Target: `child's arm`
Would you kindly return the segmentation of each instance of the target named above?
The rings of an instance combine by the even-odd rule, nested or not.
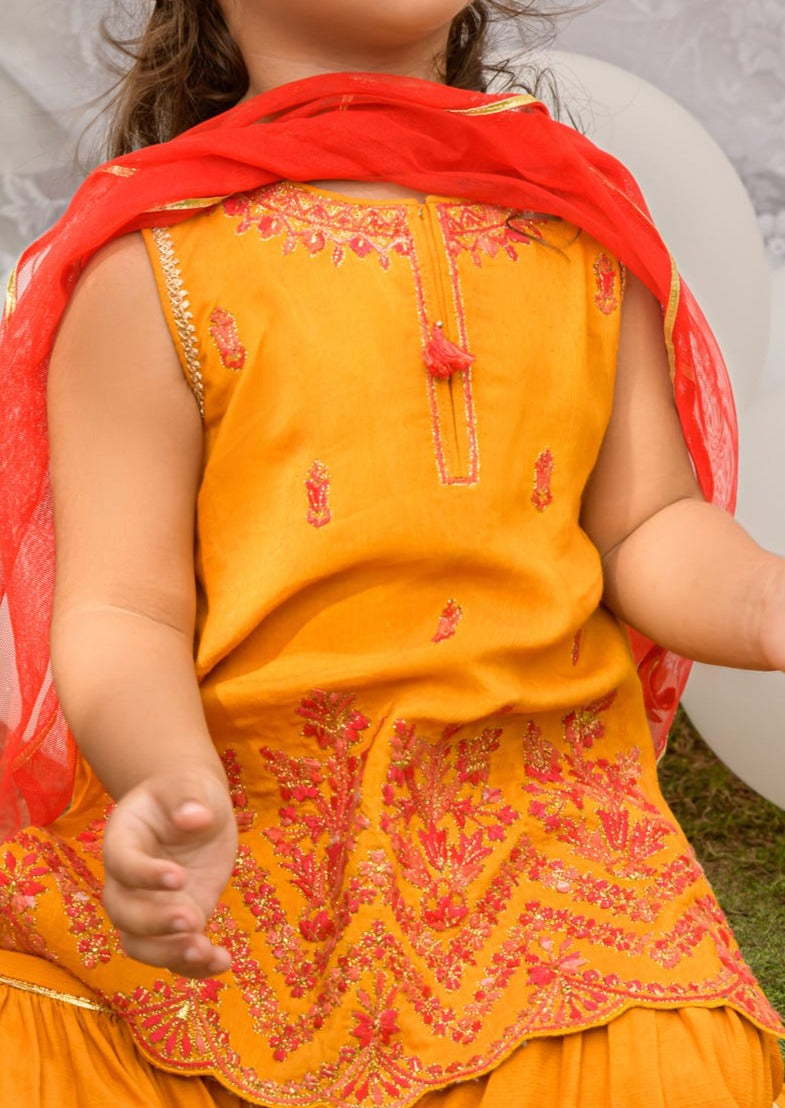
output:
[[[602,556],[605,578],[604,603],[623,620],[662,645],[682,655],[710,663],[742,668],[785,669],[785,561],[759,547],[727,513],[704,502],[694,476],[672,395],[660,304],[638,279],[630,273],[623,310],[614,405],[609,427],[584,497],[582,524]]]
[[[53,676],[60,700],[78,745],[117,804],[104,836],[105,906],[133,957],[195,976],[226,969],[229,957],[211,946],[201,931],[231,872],[236,848],[236,829],[226,779],[204,719],[193,663],[195,592],[193,553],[195,503],[202,461],[202,432],[197,406],[186,383],[165,324],[145,247],[139,235],[128,235],[99,252],[80,279],[58,333],[49,368],[48,411],[56,539],[56,582],[51,637]],[[192,962],[185,957],[191,947],[198,954]]]

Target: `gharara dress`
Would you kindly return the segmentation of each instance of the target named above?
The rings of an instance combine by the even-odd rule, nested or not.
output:
[[[0,1026],[26,1038],[28,1054],[3,1066],[12,1093],[34,1071],[40,1105],[52,1087],[64,1106],[67,1067],[78,1073],[72,1105],[220,1105],[523,1108],[536,1104],[768,1108],[783,1086],[776,1036],[785,1030],[744,962],[704,874],[660,792],[642,694],[625,633],[601,603],[600,556],[578,524],[581,498],[610,416],[625,271],[601,244],[565,221],[447,197],[383,201],[351,199],[310,185],[284,181],[230,198],[176,226],[143,231],[173,340],[203,420],[205,448],[195,547],[199,602],[194,659],[208,725],[226,768],[241,838],[235,871],[209,927],[232,954],[232,971],[207,982],[185,979],[128,959],[101,905],[101,837],[110,802],[82,761],[70,810],[49,827],[25,829],[7,843],[0,881]],[[88,1065],[96,1075],[90,1100],[78,1100]]]

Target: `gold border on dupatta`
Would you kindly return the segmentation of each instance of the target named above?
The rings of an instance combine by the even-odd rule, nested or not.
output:
[[[147,211],[151,213],[166,212],[166,211],[197,210],[214,206],[225,199],[225,195],[213,197],[207,197],[187,198],[151,207]]]
[[[15,310],[17,302],[17,286],[18,262],[12,270],[8,278],[3,313],[3,317],[4,321],[8,321]]]
[[[674,340],[674,333],[681,291],[681,280],[674,257],[670,253],[671,271],[671,281],[669,297],[667,308],[664,318],[664,337],[667,349],[670,369],[671,384],[675,384],[677,370],[676,361],[676,352]]]
[[[518,107],[537,102],[537,98],[528,94],[517,94],[492,103],[467,109],[446,109],[453,114],[478,115],[488,115],[506,111],[513,110]]]

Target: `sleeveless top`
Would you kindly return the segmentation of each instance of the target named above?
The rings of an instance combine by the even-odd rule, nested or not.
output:
[[[640,687],[625,632],[603,606],[601,558],[578,523],[582,496],[611,412],[624,277],[617,259],[583,231],[560,220],[447,197],[364,201],[285,180],[226,200],[179,225],[143,231],[170,330],[204,423],[204,453],[195,547],[198,605],[194,660],[207,722],[226,769],[241,837],[235,870],[208,929],[232,953],[232,971],[204,982],[182,978],[126,958],[101,905],[101,836],[110,802],[83,760],[69,812],[49,828],[24,830],[8,844],[0,888],[0,945],[59,962],[129,1027],[145,1056],[173,1073],[208,1073],[255,1104],[409,1106],[429,1090],[490,1070],[526,1039],[595,1027],[631,1007],[732,1006],[766,1031],[785,1032],[745,963],[691,848],[661,795]]]

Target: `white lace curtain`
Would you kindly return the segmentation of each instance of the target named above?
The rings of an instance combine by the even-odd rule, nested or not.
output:
[[[601,6],[564,24],[556,45],[563,49],[594,55],[633,71],[675,97],[707,127],[735,163],[753,196],[773,264],[785,266],[785,0],[606,0]],[[3,0],[3,27],[0,36],[0,271],[7,272],[24,246],[56,218],[81,177],[74,156],[75,143],[96,111],[88,102],[105,91],[111,80],[100,60],[99,20],[108,15],[114,28],[134,26],[149,8],[148,0]],[[90,164],[101,136],[95,128],[82,145],[83,162]]]

